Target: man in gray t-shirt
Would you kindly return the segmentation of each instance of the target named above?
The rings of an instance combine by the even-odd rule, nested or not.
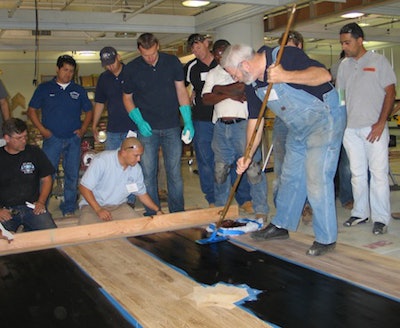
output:
[[[0,146],[6,145],[5,144],[5,142],[3,138],[2,126],[3,122],[9,118],[10,118],[10,113],[8,101],[8,94],[1,80],[0,81],[0,106],[1,110],[0,119]]]
[[[395,93],[396,76],[386,57],[374,52],[366,50],[363,45],[364,33],[357,23],[351,23],[342,27],[340,31],[340,41],[346,57],[342,62],[339,67],[336,83],[342,101],[347,107],[347,124],[344,135],[343,144],[349,157],[354,203],[350,218],[343,224],[348,227],[361,223],[367,222],[370,217],[374,223],[372,232],[376,235],[385,233],[391,216],[390,209],[390,192],[388,175],[389,167],[388,153],[389,135],[387,119],[393,109]]]

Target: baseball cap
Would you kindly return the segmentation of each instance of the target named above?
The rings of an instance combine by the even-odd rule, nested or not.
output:
[[[115,48],[111,47],[104,47],[100,52],[100,59],[103,67],[104,66],[110,65],[114,63],[117,56],[117,52]]]
[[[188,47],[192,47],[194,43],[199,42],[203,42],[206,38],[205,36],[197,33],[190,35],[187,41],[188,45]]]

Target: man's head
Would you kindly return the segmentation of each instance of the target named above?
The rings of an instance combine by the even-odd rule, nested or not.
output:
[[[354,23],[350,23],[343,26],[340,31],[340,41],[341,45],[346,57],[353,57],[357,59],[361,57],[366,51],[363,45],[364,37],[364,33],[362,29],[358,24]]]
[[[219,64],[223,54],[226,49],[227,48],[231,45],[230,44],[227,40],[221,39],[215,42],[213,46],[213,51],[214,58],[218,64]]]
[[[10,118],[3,122],[2,128],[3,130],[3,135],[6,142],[5,148],[9,153],[16,154],[24,150],[28,139],[27,126],[25,122],[20,119],[16,118]]]
[[[102,66],[109,70],[114,66],[120,63],[120,57],[115,48],[108,46],[103,48],[102,48],[100,52],[100,58]]]
[[[66,55],[62,55],[58,57],[57,62],[57,71],[56,69],[57,77],[57,82],[65,84],[65,83],[69,83],[72,79],[74,75],[77,66],[76,62],[72,56]]]
[[[142,33],[137,40],[137,48],[145,62],[150,65],[155,66],[158,60],[159,55],[158,50],[159,52],[159,42],[158,40],[153,34],[149,33]]]
[[[260,73],[256,71],[256,68],[251,64],[255,56],[255,52],[250,46],[241,44],[237,44],[228,47],[224,52],[220,61],[220,65],[230,74],[235,81],[242,82],[246,84],[250,84],[255,81]],[[263,70],[266,68],[264,66]]]
[[[118,153],[119,160],[122,166],[125,167],[130,166],[134,166],[139,162],[144,151],[144,147],[138,139],[134,137],[127,137],[122,143]]]
[[[303,49],[304,41],[302,34],[296,31],[290,30],[292,31],[289,31],[287,40],[286,45],[288,46],[292,46],[296,47],[300,49]],[[283,38],[284,34],[282,34],[278,41],[279,45],[281,45]]]
[[[210,55],[209,48],[209,42],[207,38],[203,35],[195,33],[190,35],[187,41],[188,49],[189,50],[200,60],[202,60],[206,58],[206,57]]]

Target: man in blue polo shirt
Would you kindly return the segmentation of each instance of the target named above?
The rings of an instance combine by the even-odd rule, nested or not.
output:
[[[224,52],[221,64],[235,80],[251,84],[252,88],[247,89],[247,99],[249,103],[249,131],[253,131],[258,115],[259,109],[254,109],[251,104],[255,94],[262,100],[265,96],[268,83],[274,83],[268,101],[268,107],[283,120],[288,129],[286,150],[276,202],[277,212],[272,221],[265,229],[252,233],[252,238],[259,240],[284,239],[289,237],[288,230],[296,231],[304,203],[307,196],[313,210],[313,224],[315,240],[306,255],[318,256],[333,250],[336,244],[337,234],[337,223],[333,179],[336,171],[346,119],[345,106],[340,106],[338,94],[329,82],[331,77],[323,65],[311,59],[301,50],[296,47],[285,47],[280,65],[274,65],[278,49],[262,47],[257,54],[251,47],[244,45],[233,45]],[[238,162],[238,173],[245,171],[251,161],[242,157]],[[253,145],[251,154],[253,154],[261,139],[261,129],[259,128],[256,140]]]
[[[62,164],[64,172],[64,201],[60,204],[60,208],[64,216],[69,216],[73,215],[76,209],[77,193],[77,189],[79,174],[81,146],[81,138],[83,137],[92,118],[92,104],[88,98],[86,90],[72,80],[76,69],[76,62],[70,55],[63,55],[58,58],[57,63],[56,77],[49,81],[40,84],[35,91],[29,104],[28,115],[32,122],[39,130],[43,137],[43,150],[57,171],[61,155],[63,159]],[[86,114],[82,124],[81,117],[82,110]],[[41,108],[41,120],[36,112]]]
[[[123,95],[124,104],[129,116],[136,124],[138,128],[138,137],[144,147],[145,151],[141,159],[142,166],[146,188],[150,196],[159,207],[160,203],[158,195],[157,178],[159,148],[161,147],[164,159],[167,178],[168,198],[168,206],[170,212],[184,211],[183,182],[181,171],[181,160],[182,150],[181,133],[179,111],[183,117],[184,125],[182,135],[186,141],[190,142],[195,134],[191,118],[191,111],[188,94],[184,84],[184,75],[182,66],[179,59],[175,56],[159,52],[159,42],[152,33],[144,33],[137,40],[138,51],[142,55],[127,64],[124,76]],[[154,215],[155,211],[145,206],[147,215]]]

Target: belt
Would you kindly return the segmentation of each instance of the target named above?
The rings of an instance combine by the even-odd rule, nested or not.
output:
[[[231,124],[238,123],[245,120],[244,118],[235,118],[229,119],[221,118],[217,120],[222,123],[230,125],[228,124]]]

